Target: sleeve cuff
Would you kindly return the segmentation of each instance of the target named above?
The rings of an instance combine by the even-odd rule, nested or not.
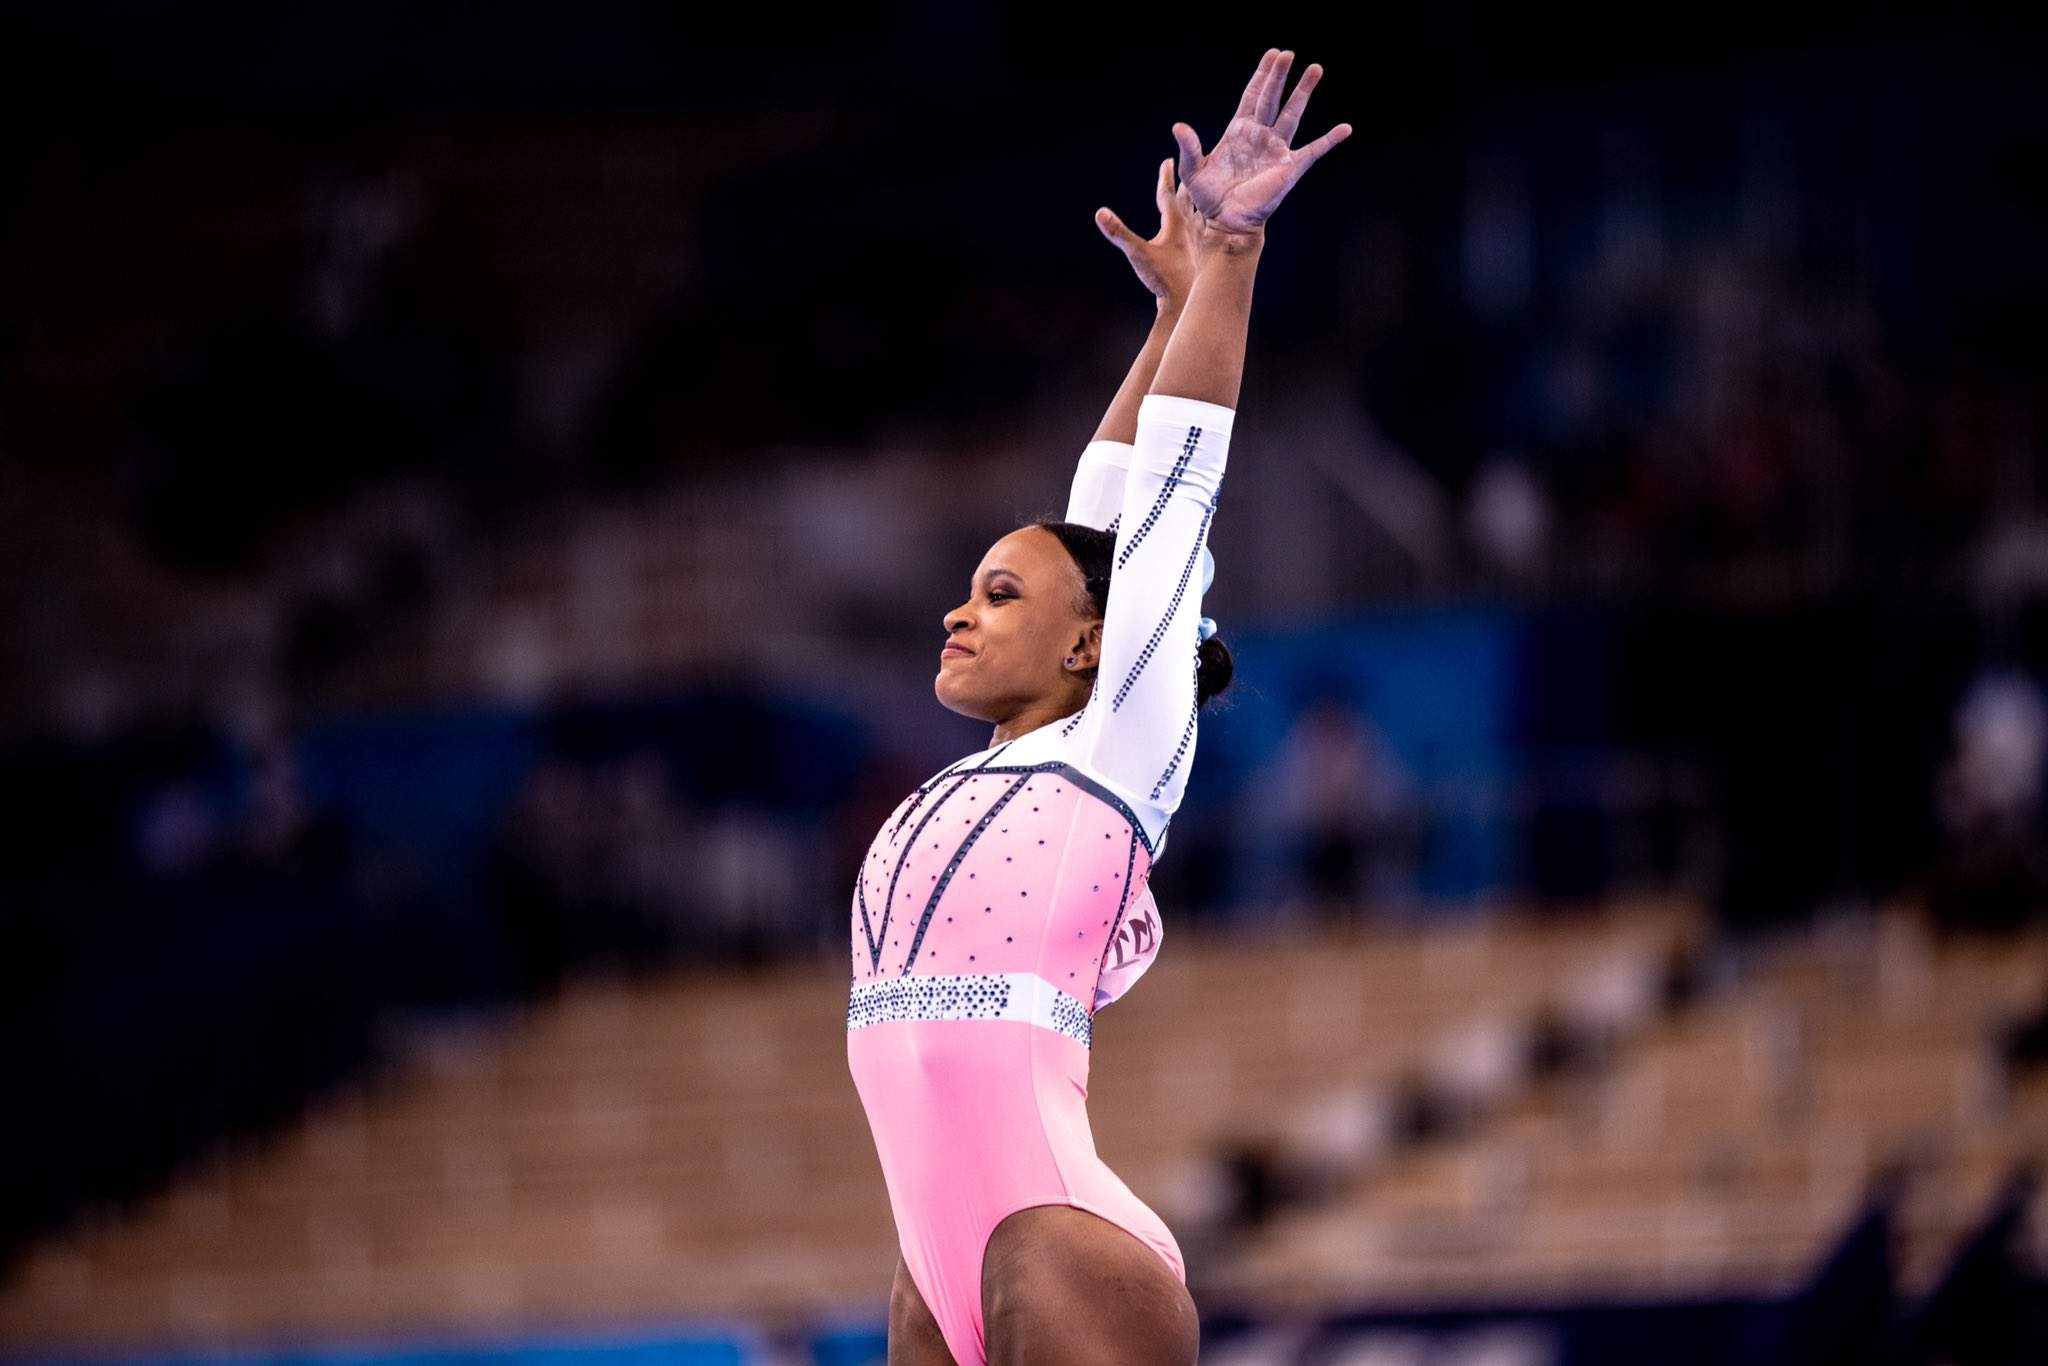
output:
[[[1082,460],[1111,465],[1121,469],[1128,469],[1135,448],[1134,443],[1105,440],[1093,440],[1086,445],[1082,453]]]
[[[1148,393],[1141,399],[1139,417],[1142,422],[1147,419],[1174,425],[1200,426],[1206,432],[1214,432],[1219,436],[1228,437],[1236,413],[1234,408],[1185,396]]]

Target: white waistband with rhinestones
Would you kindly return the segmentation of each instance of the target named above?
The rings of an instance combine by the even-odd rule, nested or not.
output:
[[[1091,1019],[1079,1001],[1034,972],[998,974],[912,975],[856,985],[851,990],[848,1011],[848,1030],[891,1021],[921,1020],[998,1019],[1024,1020],[1072,1037],[1086,1045],[1091,1043]]]

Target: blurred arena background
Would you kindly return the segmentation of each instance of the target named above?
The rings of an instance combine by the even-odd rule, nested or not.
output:
[[[1149,301],[1090,218],[1105,203],[1142,229],[1173,119],[1214,139],[1257,52],[1280,43],[1328,69],[1311,123],[1357,128],[1296,197],[1266,250],[1208,610],[1239,659],[1154,886],[1171,934],[1156,970],[1097,1027],[1091,1107],[1099,1149],[1186,1249],[1208,1362],[1503,1366],[1636,1362],[2048,1362],[2048,862],[2042,786],[2048,743],[2048,105],[2038,19],[1844,11],[1639,14],[1626,28],[1437,4],[1329,19],[938,4],[765,15],[599,3],[178,5],[10,5],[0,23],[10,210],[0,226],[0,947],[8,1072],[0,1356],[47,1363],[879,1363],[895,1231],[843,1049],[846,890],[873,826],[914,783],[987,738],[930,695],[939,622],[991,540],[1050,511],[1149,323]]]

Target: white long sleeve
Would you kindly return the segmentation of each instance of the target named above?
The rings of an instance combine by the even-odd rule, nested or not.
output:
[[[1064,520],[1104,530],[1115,530],[1122,505],[1124,484],[1134,449],[1133,443],[1094,439],[1084,449],[1077,467]]]
[[[1116,547],[1098,676],[1088,704],[1075,719],[1074,750],[1082,765],[1118,791],[1144,820],[1150,840],[1158,843],[1184,792],[1195,749],[1197,632],[1201,611],[1201,555],[1220,495],[1235,409],[1182,396],[1147,394],[1141,401],[1137,431],[1116,517]]]

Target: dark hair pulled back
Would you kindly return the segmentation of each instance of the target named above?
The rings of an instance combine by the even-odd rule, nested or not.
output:
[[[1105,616],[1114,568],[1116,533],[1063,520],[1041,519],[1030,523],[1055,535],[1070,554],[1083,576],[1086,598],[1076,606],[1083,615]],[[1196,676],[1196,695],[1198,707],[1227,689],[1234,675],[1234,661],[1231,651],[1217,635],[1199,643]]]

